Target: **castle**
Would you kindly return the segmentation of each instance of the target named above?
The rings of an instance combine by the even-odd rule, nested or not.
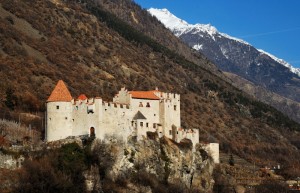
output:
[[[147,137],[147,132],[156,132],[159,137],[165,136],[179,142],[185,138],[190,139],[194,145],[199,142],[199,131],[195,129],[185,129],[181,128],[180,110],[180,94],[162,92],[157,89],[149,91],[128,91],[123,87],[113,99],[113,102],[105,102],[100,97],[88,98],[83,94],[74,100],[64,82],[60,79],[47,101],[46,108],[46,141],[53,141],[66,138],[72,136],[81,136],[86,135],[93,136],[102,140],[109,136],[113,136],[127,141],[127,136],[136,136],[138,140]]]

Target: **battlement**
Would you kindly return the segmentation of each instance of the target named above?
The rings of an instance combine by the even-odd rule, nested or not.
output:
[[[128,104],[114,102],[110,102],[104,101],[103,100],[102,105],[105,109],[114,108],[125,109],[129,109],[130,107],[130,105]]]
[[[92,98],[78,99],[72,99],[71,102],[73,105],[81,105],[85,104],[88,105],[92,105],[96,103],[98,100],[99,102],[103,100],[99,97],[94,97],[96,98]]]
[[[170,100],[180,101],[180,94],[172,93],[166,93],[162,92],[161,91],[160,96],[162,99],[168,99],[165,101]]]

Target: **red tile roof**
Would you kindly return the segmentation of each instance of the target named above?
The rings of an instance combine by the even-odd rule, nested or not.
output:
[[[57,102],[59,101],[68,102],[72,100],[72,97],[68,89],[65,84],[62,80],[59,80],[57,84],[49,97],[47,101],[48,102]]]
[[[85,94],[80,94],[78,98],[80,100],[86,100],[87,98]]]
[[[132,98],[144,99],[159,100],[160,98],[154,94],[154,91],[129,91],[130,95],[131,93]]]

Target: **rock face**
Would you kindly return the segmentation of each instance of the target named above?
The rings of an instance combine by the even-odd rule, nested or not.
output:
[[[11,169],[13,170],[21,167],[21,165],[25,158],[22,156],[16,158],[12,155],[8,155],[4,154],[0,151],[0,168]]]
[[[113,151],[116,156],[115,161],[108,174],[111,179],[116,180],[121,177],[128,179],[136,175],[136,183],[130,185],[132,186],[136,186],[136,184],[142,184],[147,189],[147,186],[153,186],[152,178],[158,179],[159,182],[163,182],[164,184],[175,185],[182,191],[185,192],[189,190],[196,190],[202,192],[212,192],[214,182],[212,176],[214,165],[212,160],[204,150],[197,146],[193,148],[190,142],[179,144],[167,138],[163,137],[162,138],[153,140],[147,139],[136,141],[132,141],[127,144],[114,143],[110,145],[110,151]],[[151,192],[156,191],[152,189],[146,191]],[[135,188],[130,188],[133,193]]]

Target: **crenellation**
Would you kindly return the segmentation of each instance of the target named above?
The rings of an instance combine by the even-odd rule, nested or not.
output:
[[[89,98],[82,94],[76,99],[70,98],[71,95],[63,83],[63,90],[68,96],[61,99],[59,94],[56,96],[57,91],[53,91],[47,102],[47,134],[46,138],[48,142],[65,138],[70,136],[89,135],[104,140],[108,136],[113,136],[122,139],[126,142],[128,136],[135,136],[139,139],[147,138],[147,131],[157,132],[159,137],[166,136],[178,142],[185,138],[190,139],[194,145],[199,142],[199,131],[196,129],[185,129],[181,128],[180,108],[180,95],[175,93],[167,93],[159,91],[158,89],[150,91],[129,91],[124,87],[114,96],[112,102],[103,101],[101,97]]]

